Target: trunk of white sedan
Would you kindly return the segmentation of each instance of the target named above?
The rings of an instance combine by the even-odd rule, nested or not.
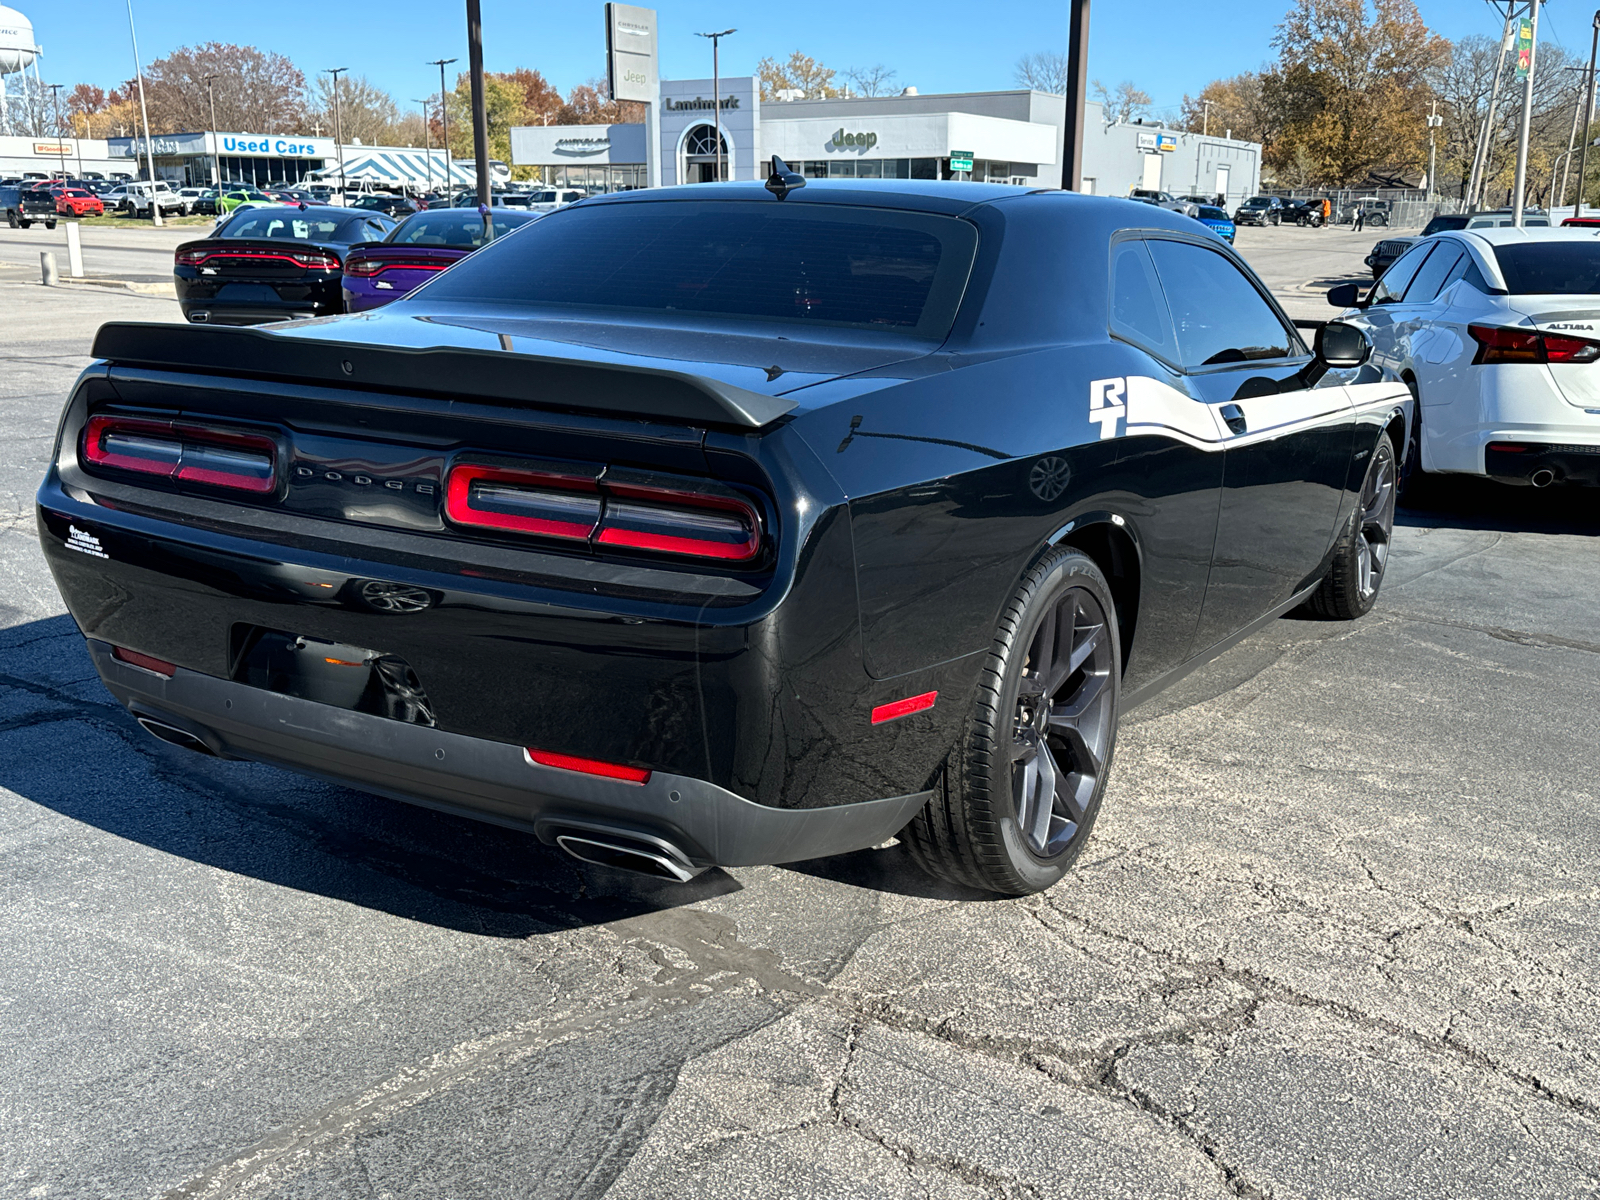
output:
[[[1600,295],[1515,297],[1515,307],[1525,313],[1544,337],[1548,369],[1557,388],[1568,403],[1583,409],[1600,409]]]

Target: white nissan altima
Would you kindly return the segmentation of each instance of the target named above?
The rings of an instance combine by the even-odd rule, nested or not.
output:
[[[1329,303],[1351,310],[1339,318],[1366,329],[1374,345],[1373,363],[1392,377],[1406,381],[1418,400],[1407,456],[1407,471],[1479,474],[1516,484],[1600,484],[1600,229],[1498,228],[1444,233],[1422,240],[1389,267],[1363,300],[1355,284],[1339,286],[1328,292]]]

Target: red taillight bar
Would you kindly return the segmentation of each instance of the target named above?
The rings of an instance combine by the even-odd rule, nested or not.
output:
[[[652,772],[647,769],[534,749],[524,748],[525,757],[530,763],[603,777],[639,785],[647,784]]]
[[[1589,363],[1600,359],[1600,342],[1557,334],[1543,333],[1536,329],[1525,327],[1514,328],[1469,324],[1469,333],[1479,345],[1472,363]]]
[[[340,268],[340,261],[336,254],[329,251],[281,252],[242,249],[238,250],[179,250],[175,256],[175,262],[181,265],[198,266],[213,259],[279,261],[302,267],[331,270]]]
[[[187,482],[200,483],[263,495],[272,493],[277,488],[277,444],[269,437],[177,422],[99,415],[91,417],[84,428],[82,460],[93,467],[118,469]]]
[[[429,260],[377,260],[361,258],[356,258],[346,261],[345,274],[361,278],[373,277],[389,270],[442,271],[454,263]]]
[[[446,515],[456,524],[729,562],[746,562],[757,557],[761,547],[760,518],[755,506],[738,495],[688,487],[682,489],[467,462],[455,464],[446,478]]]

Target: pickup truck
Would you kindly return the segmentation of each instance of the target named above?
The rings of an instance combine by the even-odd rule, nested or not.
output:
[[[47,229],[55,228],[57,221],[55,198],[47,188],[13,187],[0,188],[0,214],[4,215],[7,225],[12,228],[28,228],[35,220],[44,223]]]

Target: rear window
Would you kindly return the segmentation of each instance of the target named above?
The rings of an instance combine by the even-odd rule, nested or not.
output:
[[[1496,259],[1511,295],[1581,295],[1600,294],[1600,245],[1592,241],[1563,240],[1495,246]]]
[[[475,212],[447,214],[418,214],[404,221],[387,240],[392,244],[423,246],[476,247],[483,245],[485,238],[484,220]],[[496,234],[502,234],[509,228],[529,222],[522,214],[498,213],[493,215]]]
[[[1201,206],[1199,209],[1199,217],[1205,219],[1225,221],[1229,220],[1228,214],[1223,210],[1214,206]]]
[[[217,236],[228,238],[262,238],[321,241],[343,240],[334,236],[341,223],[348,222],[348,217],[321,218],[308,216],[295,209],[285,207],[246,210],[232,218]]]
[[[428,299],[674,316],[703,316],[899,332],[926,338],[944,338],[952,322],[976,251],[977,231],[965,221],[933,214],[771,200],[631,202],[564,207],[505,242],[472,258],[426,287]]]

